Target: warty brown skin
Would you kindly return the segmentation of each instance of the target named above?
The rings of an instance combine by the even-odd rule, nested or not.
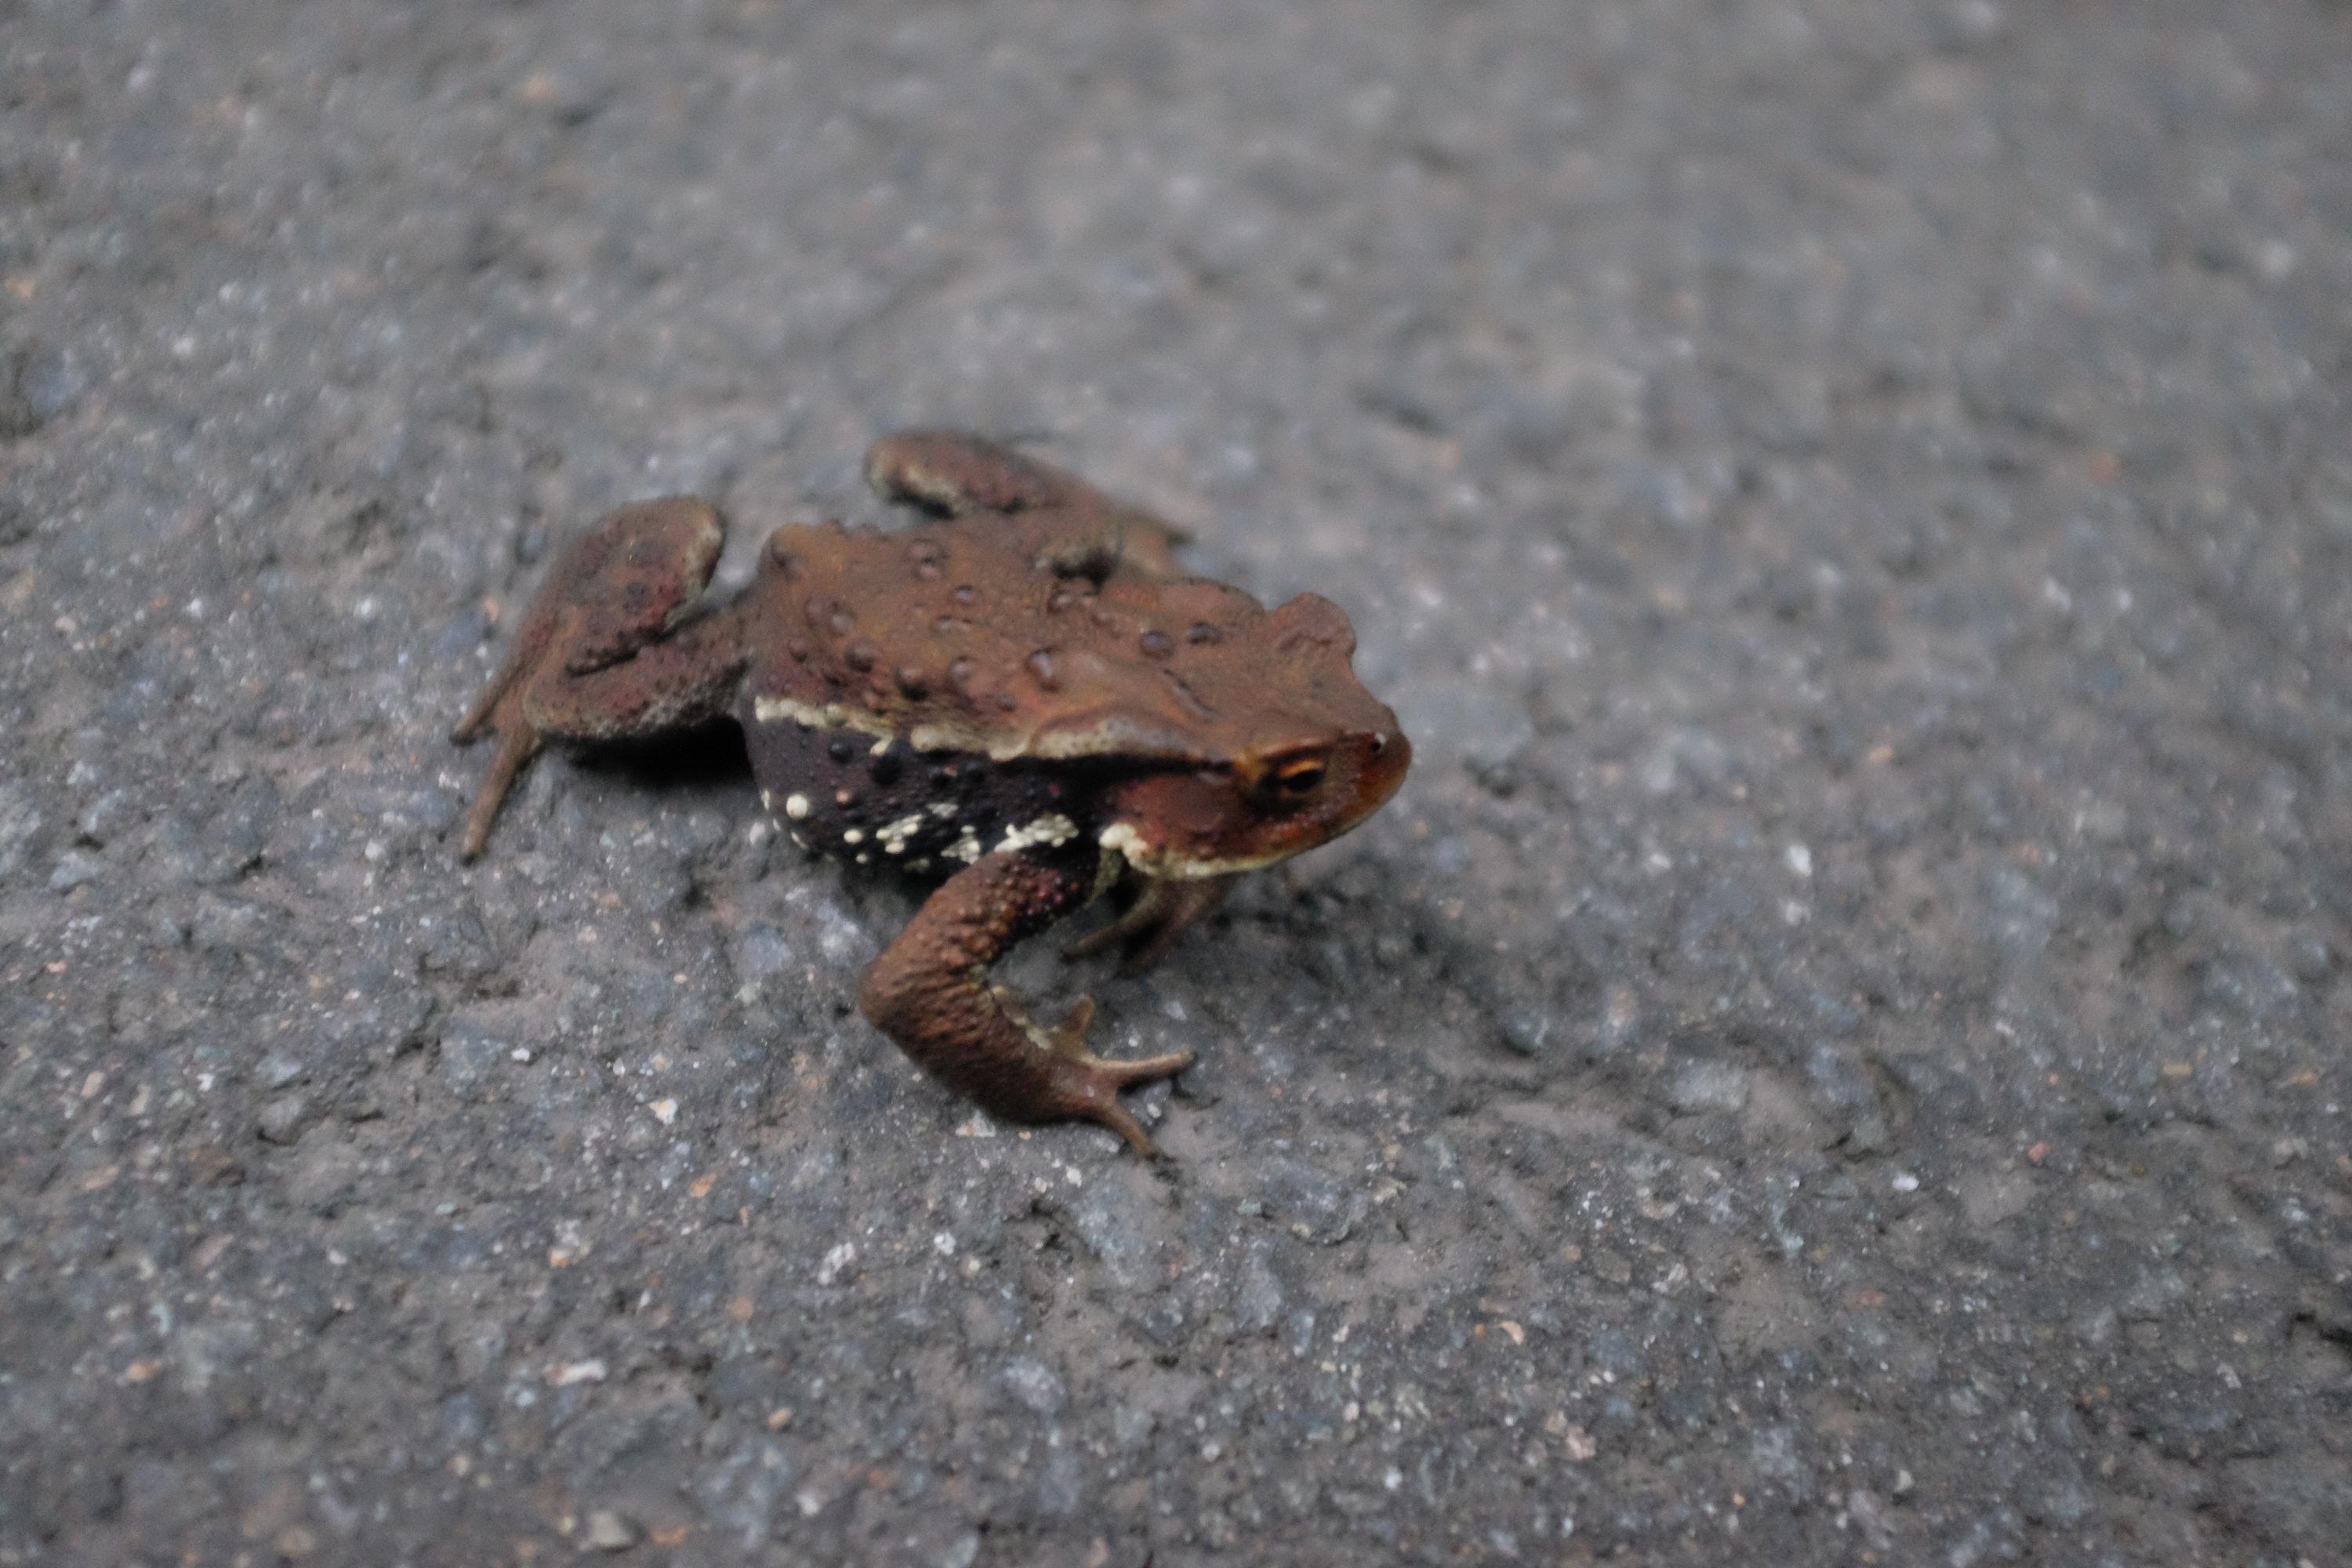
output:
[[[985,973],[1012,947],[1122,879],[1139,889],[1129,910],[1073,951],[1124,945],[1131,970],[1157,961],[1239,874],[1323,842],[1354,826],[1395,793],[1412,754],[1389,710],[1365,692],[1349,667],[1354,637],[1338,606],[1307,594],[1270,611],[1236,588],[1177,573],[1173,529],[1056,469],[966,435],[919,431],[883,438],[867,456],[867,477],[880,494],[934,514],[898,531],[793,524],[770,536],[752,584],[734,604],[694,614],[724,541],[724,521],[708,503],[683,497],[621,508],[561,556],[519,628],[514,652],[455,731],[459,742],[495,732],[499,750],[465,826],[464,854],[480,852],[501,800],[542,743],[641,740],[732,713],[742,723],[764,797],[797,842],[944,880],[864,977],[862,1012],[942,1082],[994,1113],[1021,1121],[1097,1120],[1149,1153],[1151,1141],[1116,1097],[1124,1086],[1181,1071],[1189,1054],[1111,1063],[1084,1049],[1090,1001],[1053,1029],[1039,1027]]]

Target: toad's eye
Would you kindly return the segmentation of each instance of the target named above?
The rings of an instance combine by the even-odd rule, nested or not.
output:
[[[1286,795],[1296,797],[1302,797],[1312,793],[1321,784],[1326,770],[1324,763],[1319,760],[1308,758],[1297,760],[1284,764],[1276,771],[1276,778],[1279,788]]]

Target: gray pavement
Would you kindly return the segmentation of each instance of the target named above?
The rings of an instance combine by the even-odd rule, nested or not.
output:
[[[1041,4],[0,2],[0,1563],[2338,1563],[2352,1542],[2352,9],[2312,0]],[[1344,604],[1420,751],[1403,795],[1357,837],[1254,882],[1145,980],[1024,953],[1021,984],[1101,997],[1100,1038],[1121,1055],[1197,1047],[1198,1068],[1139,1098],[1172,1161],[1154,1170],[1097,1128],[992,1128],[919,1076],[850,1009],[857,972],[913,904],[778,843],[731,742],[541,766],[471,868],[452,829],[486,758],[444,742],[557,541],[624,499],[696,490],[734,515],[727,582],[779,521],[879,512],[856,484],[865,443],[912,422],[1008,434],[1188,525],[1197,565],[1272,599],[1311,587]]]

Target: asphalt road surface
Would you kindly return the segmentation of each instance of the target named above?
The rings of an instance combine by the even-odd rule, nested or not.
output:
[[[2352,1521],[2352,8],[2321,0],[1493,0],[905,5],[0,0],[0,1563],[2345,1563]],[[992,1126],[926,1079],[855,1014],[856,977],[914,900],[794,852],[764,818],[735,740],[540,765],[472,867],[454,830],[487,759],[445,741],[560,542],[621,500],[692,490],[734,516],[727,584],[781,521],[884,515],[858,484],[866,442],[917,423],[1011,436],[1183,523],[1195,566],[1272,600],[1311,588],[1344,605],[1419,753],[1402,795],[1353,837],[1255,879],[1148,978],[1024,951],[1012,977],[1048,999],[1093,992],[1106,1049],[1202,1058],[1136,1100],[1171,1160],[1155,1168],[1099,1128]]]

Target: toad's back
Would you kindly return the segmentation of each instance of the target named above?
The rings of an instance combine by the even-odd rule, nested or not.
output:
[[[1160,575],[1166,537],[1130,542],[1069,531],[1070,518],[1037,511],[940,519],[890,532],[831,524],[786,526],[770,539],[742,624],[755,629],[745,706],[753,722],[791,721],[906,742],[914,751],[973,752],[997,761],[1105,759],[1176,766],[1223,763],[1240,751],[1281,746],[1294,729],[1318,731],[1332,700],[1316,688],[1329,663],[1293,658],[1304,642],[1353,644],[1343,617],[1294,605],[1279,621],[1244,591],[1204,579]]]

